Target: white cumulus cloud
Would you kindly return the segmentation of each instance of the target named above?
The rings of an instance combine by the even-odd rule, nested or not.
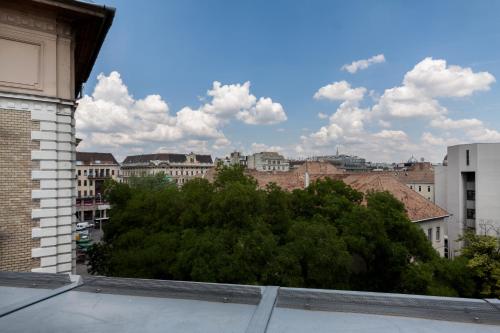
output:
[[[441,160],[447,145],[465,142],[483,142],[500,141],[500,132],[490,128],[480,120],[475,118],[455,119],[451,111],[441,104],[442,99],[467,97],[479,92],[489,90],[495,81],[494,76],[487,72],[475,72],[470,68],[447,64],[444,59],[435,59],[428,57],[418,63],[404,75],[401,85],[386,89],[380,97],[373,99],[371,107],[362,108],[358,105],[368,90],[363,87],[354,88],[346,81],[335,82],[319,89],[314,96],[315,99],[325,99],[343,101],[329,118],[329,124],[321,127],[315,132],[301,137],[301,142],[297,147],[297,152],[309,152],[313,154],[330,153],[339,145],[353,154],[359,154],[372,160],[396,160],[403,155],[423,156],[437,161]],[[411,135],[401,128],[393,128],[393,126],[403,126],[412,128]],[[425,131],[418,133],[418,126],[425,124]],[[375,95],[375,92],[370,91],[370,95]]]
[[[358,101],[362,100],[366,92],[366,88],[362,87],[355,88],[351,88],[351,85],[346,81],[341,81],[335,82],[322,87],[312,96],[316,99],[325,99],[337,101]]]
[[[385,62],[385,57],[383,54],[379,54],[367,59],[363,59],[355,61],[354,61],[350,64],[346,64],[341,67],[341,69],[353,74],[360,70],[363,70],[374,64],[378,63],[382,63]]]
[[[122,158],[129,153],[142,152],[149,152],[168,149],[172,151],[193,150],[206,152],[211,148],[216,150],[228,148],[230,142],[223,133],[223,129],[231,120],[239,120],[247,124],[258,125],[276,124],[287,120],[286,114],[281,104],[267,97],[258,98],[250,93],[250,82],[225,85],[217,81],[213,82],[212,88],[207,91],[207,101],[196,109],[186,106],[173,114],[165,100],[158,94],[151,94],[142,99],[136,99],[129,91],[120,74],[114,70],[109,75],[99,74],[97,83],[92,94],[83,96],[78,102],[76,117],[77,136],[84,139],[78,148],[85,150],[106,150],[113,149],[118,158]]]

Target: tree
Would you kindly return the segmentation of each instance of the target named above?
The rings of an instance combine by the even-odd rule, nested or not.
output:
[[[462,251],[462,256],[468,259],[467,266],[472,270],[477,289],[481,297],[500,297],[500,250],[499,241],[496,237],[484,235],[477,235],[473,233],[466,233],[462,239],[464,241],[465,245]]]
[[[420,228],[408,219],[403,204],[386,192],[370,193],[365,196],[340,181],[328,179],[314,181],[307,189],[285,192],[274,183],[260,190],[255,179],[246,175],[241,167],[219,167],[213,184],[202,178],[189,181],[179,189],[161,175],[135,179],[130,184],[106,183],[106,196],[111,203],[110,220],[104,227],[104,242],[92,247],[89,253],[89,266],[91,273],[118,276],[303,287],[346,289],[433,294],[469,297],[475,295],[475,283],[486,275],[489,282],[481,287],[492,291],[496,273],[494,264],[469,266],[470,260],[478,256],[470,254],[454,261],[447,261],[438,257]],[[474,253],[493,253],[491,247],[476,249]],[[474,276],[472,267],[478,271]]]

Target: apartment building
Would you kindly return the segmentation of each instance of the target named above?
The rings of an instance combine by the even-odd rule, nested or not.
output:
[[[233,166],[238,165],[245,168],[247,167],[248,156],[246,156],[237,151],[235,151],[230,153],[230,155],[223,158],[216,158],[215,163],[215,165]]]
[[[252,170],[263,171],[270,171],[287,172],[290,168],[289,164],[289,160],[284,158],[284,156],[276,152],[261,152],[248,156],[247,161],[247,168]]]
[[[430,162],[415,162],[408,166],[403,169],[393,171],[388,173],[391,174],[401,182],[405,184],[410,188],[431,202],[435,202],[434,185],[434,168]]]
[[[76,152],[76,171],[77,187],[76,210],[77,221],[82,222],[87,221],[98,222],[102,222],[108,219],[108,211],[110,208],[109,203],[106,202],[104,196],[104,184],[107,179],[112,179],[116,181],[120,181],[120,165],[111,153],[81,152]]]
[[[0,270],[65,273],[72,272],[75,265],[75,244],[73,234],[76,220],[75,211],[76,184],[75,179],[75,101],[89,75],[114,16],[114,9],[83,2],[60,0],[17,0],[13,1],[0,1],[0,210]]]
[[[346,171],[347,172],[365,172],[371,170],[367,164],[365,159],[361,157],[350,155],[343,154],[339,154],[337,149],[337,154],[335,155],[317,156],[310,159],[314,161],[327,162],[332,164],[338,168]]]
[[[467,231],[496,236],[500,236],[500,143],[472,143],[452,146],[448,147],[446,156],[441,166],[435,166],[436,203],[452,214],[448,229],[448,234],[450,241],[450,247],[452,256],[459,251],[462,245],[458,240],[463,233]]]
[[[408,186],[394,177],[390,175],[378,173],[354,173],[338,176],[337,178],[342,180],[354,189],[366,194],[371,191],[379,192],[383,191],[387,191],[404,204],[406,212],[410,220],[418,225],[425,234],[435,250],[443,257],[449,257],[449,243],[447,235],[448,225],[450,213],[427,199],[418,194]]]
[[[203,155],[191,153],[187,154],[161,153],[156,154],[151,154],[127,156],[123,162],[121,167],[123,179],[126,183],[130,177],[137,177],[162,173],[170,180],[179,186],[181,186],[189,180],[195,178],[205,178],[208,171],[214,167],[211,155]]]

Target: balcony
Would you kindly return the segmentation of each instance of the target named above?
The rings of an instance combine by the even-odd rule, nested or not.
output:
[[[95,174],[93,173],[89,173],[88,175],[88,179],[107,179],[113,177],[110,174],[100,173]]]
[[[103,199],[97,199],[93,197],[82,197],[76,199],[76,207],[89,207],[97,205],[110,205],[108,204],[110,203]]]

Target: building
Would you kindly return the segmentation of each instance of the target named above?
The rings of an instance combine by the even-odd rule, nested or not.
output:
[[[0,1],[0,211],[0,270],[46,272],[72,272],[75,265],[75,245],[74,237],[76,184],[75,179],[75,101],[89,75],[114,16],[114,9],[93,4],[66,0],[18,0],[14,1]]]
[[[108,153],[84,152],[76,152],[76,159],[77,188],[76,209],[77,222],[92,221],[97,221],[101,222],[108,219],[108,211],[110,207],[104,198],[104,182],[108,179],[112,179],[116,181],[120,181],[120,166],[112,154]]]
[[[189,180],[195,178],[206,178],[207,171],[214,167],[211,155],[201,155],[192,153],[187,154],[159,153],[157,154],[135,155],[126,157],[121,166],[123,179],[126,183],[130,177],[137,177],[162,173],[169,179],[176,184],[180,186]]]
[[[436,203],[452,214],[448,230],[452,254],[460,250],[461,244],[458,240],[465,231],[470,231],[479,234],[486,234],[496,236],[500,236],[500,143],[475,143],[458,145],[448,147],[446,156],[441,166],[435,166]]]
[[[294,163],[295,167],[288,172],[280,173],[259,172],[254,170],[247,170],[247,173],[256,179],[260,188],[264,188],[271,183],[275,183],[283,189],[289,191],[306,188],[311,182],[319,179],[330,178],[342,181],[354,189],[366,194],[370,191],[387,191],[404,204],[408,216],[411,221],[417,223],[426,235],[434,248],[441,256],[448,257],[447,224],[449,213],[429,200],[420,195],[408,186],[397,179],[393,174],[380,172],[354,173],[347,173],[328,162],[314,162],[306,161],[298,164]]]
[[[235,151],[231,153],[229,158],[230,164],[231,165],[238,165],[243,167],[246,168],[248,163],[248,156],[243,155],[239,152],[237,151]]]
[[[259,153],[255,153],[252,155],[248,156],[247,163],[247,168],[250,169],[260,171],[271,171],[286,172],[290,169],[288,160],[284,158],[284,156],[276,152],[261,152]]]
[[[67,275],[0,272],[0,324],[4,332],[69,332],[76,333],[99,332],[147,332],[218,333],[222,332],[243,333],[313,332],[318,333],[334,332],[409,333],[419,332],[434,333],[500,333],[500,301],[496,299],[471,299],[387,293],[245,285],[90,276]]]
[[[412,222],[417,223],[426,235],[435,250],[443,257],[449,257],[449,243],[447,235],[448,229],[448,220],[450,215],[447,211],[425,198],[391,175],[386,175],[379,173],[368,173],[360,174],[356,173],[335,177],[341,180],[354,189],[366,194],[370,191],[380,192],[387,191],[404,204],[407,215]]]
[[[401,182],[405,184],[411,189],[418,193],[431,202],[435,202],[434,185],[434,168],[430,162],[417,162],[408,166],[403,169],[395,170],[388,173],[393,175],[397,179]]]
[[[216,158],[215,161],[215,165],[233,166],[238,165],[244,168],[248,167],[247,166],[248,156],[243,155],[239,152],[237,151],[233,151],[235,152],[231,152],[230,156],[227,156],[223,158]]]
[[[370,168],[367,164],[365,159],[354,155],[339,154],[338,149],[336,155],[332,155],[318,156],[312,158],[309,160],[324,162],[329,162],[338,168],[346,171],[347,172],[365,172],[370,170]]]

